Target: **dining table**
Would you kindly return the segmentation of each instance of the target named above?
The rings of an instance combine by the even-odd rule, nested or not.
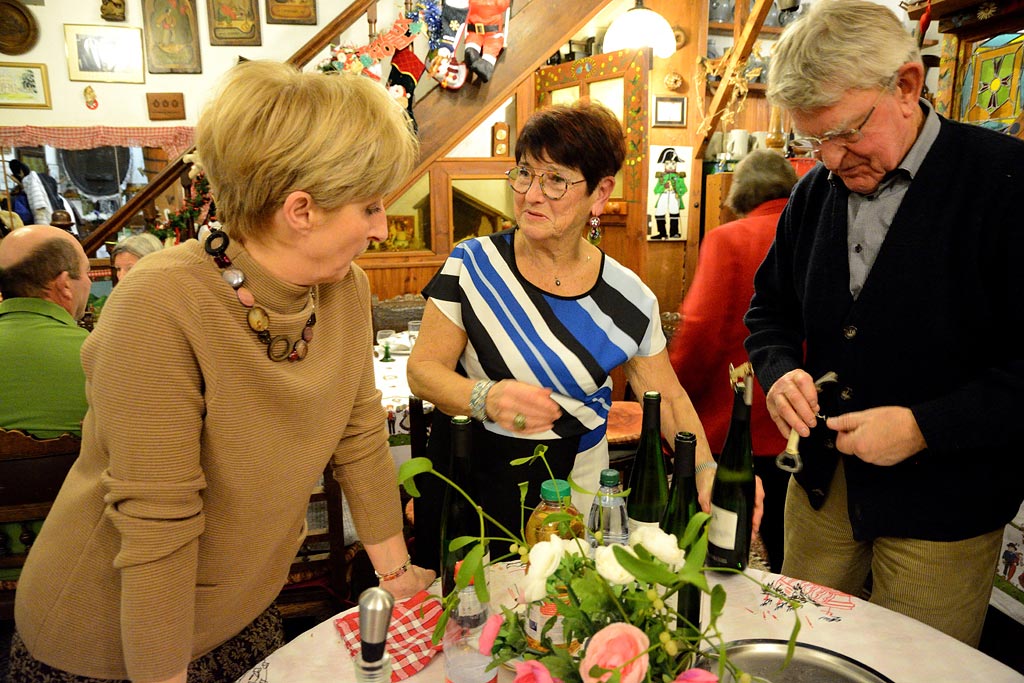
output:
[[[868,601],[819,585],[778,574],[750,569],[743,573],[726,574],[708,571],[709,585],[721,584],[728,596],[717,626],[724,642],[788,639],[796,619],[801,623],[797,643],[837,654],[860,664],[897,683],[1008,683],[1024,681],[1024,676],[991,657],[923,623]],[[334,622],[342,613],[297,636],[238,679],[237,683],[356,683],[353,660]],[[518,592],[516,584],[524,570],[519,562],[489,568],[488,581],[494,610],[513,601]],[[445,683],[443,654],[438,653],[426,666],[405,680],[414,683]],[[498,683],[512,683],[514,673],[499,666]],[[705,594],[703,608],[705,619],[709,609],[709,596]]]

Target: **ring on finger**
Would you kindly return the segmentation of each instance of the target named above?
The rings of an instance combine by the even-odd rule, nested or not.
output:
[[[526,419],[525,415],[521,413],[517,413],[513,420],[513,424],[516,430],[523,431],[526,427]]]

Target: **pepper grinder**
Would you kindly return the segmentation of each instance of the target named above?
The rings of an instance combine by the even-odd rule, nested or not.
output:
[[[378,587],[371,587],[362,592],[359,599],[359,625],[361,644],[360,654],[355,660],[355,670],[357,683],[391,683],[391,659],[385,648],[388,630],[390,625],[394,603],[394,597],[385,590]]]

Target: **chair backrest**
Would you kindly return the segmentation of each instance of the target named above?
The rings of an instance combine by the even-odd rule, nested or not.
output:
[[[68,472],[79,453],[81,442],[79,437],[68,434],[55,438],[39,439],[20,431],[0,429],[0,569],[18,569],[23,565],[35,537],[33,522],[45,519]],[[6,586],[0,591],[0,620],[13,618],[14,590]],[[18,539],[25,548],[23,552],[13,553],[4,525],[19,525]]]
[[[323,474],[323,484],[312,493],[307,511],[308,532],[302,548],[292,565],[288,582],[275,601],[284,619],[306,618],[321,621],[339,612],[350,602],[347,552],[344,534],[344,511],[341,487],[333,475],[333,466],[329,463]]]

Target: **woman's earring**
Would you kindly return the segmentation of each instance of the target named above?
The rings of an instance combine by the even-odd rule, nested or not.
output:
[[[596,246],[600,243],[602,236],[601,221],[599,216],[591,216],[588,222],[589,228],[587,238],[590,243]]]

